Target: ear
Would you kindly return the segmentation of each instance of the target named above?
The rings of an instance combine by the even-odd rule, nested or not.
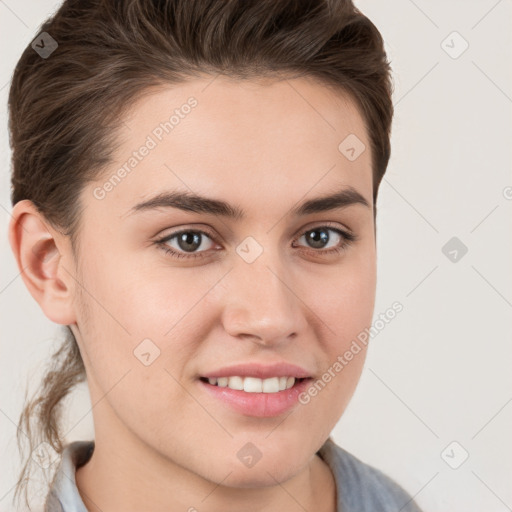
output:
[[[9,226],[9,241],[24,283],[33,297],[37,301],[45,315],[52,321],[58,324],[69,325],[77,322],[73,306],[74,300],[75,281],[70,273],[74,273],[75,268],[70,245],[67,237],[56,230],[52,227],[31,201],[23,200],[15,204]]]

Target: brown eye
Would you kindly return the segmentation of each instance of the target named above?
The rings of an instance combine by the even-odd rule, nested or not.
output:
[[[357,237],[353,234],[340,229],[324,225],[305,231],[297,240],[305,239],[305,248],[314,250],[312,251],[324,255],[338,253],[346,249]]]
[[[168,253],[177,258],[190,257],[202,257],[202,253],[207,251],[213,244],[213,240],[209,234],[200,230],[182,230],[171,234],[157,241],[157,244],[163,248]],[[206,241],[210,239],[210,243]]]

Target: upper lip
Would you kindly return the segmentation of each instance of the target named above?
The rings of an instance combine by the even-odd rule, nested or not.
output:
[[[311,373],[299,366],[284,362],[280,362],[272,364],[250,363],[238,364],[214,370],[202,375],[202,377],[209,378],[237,376],[246,377],[254,377],[263,379],[273,377],[283,377],[283,376],[299,378],[307,378],[311,377]]]

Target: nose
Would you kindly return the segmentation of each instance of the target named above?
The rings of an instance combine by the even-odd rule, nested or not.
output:
[[[306,307],[304,300],[295,293],[292,286],[290,272],[285,271],[279,263],[270,265],[268,259],[261,258],[250,264],[243,261],[238,261],[225,282],[225,297],[223,313],[223,325],[227,333],[234,337],[250,340],[261,346],[274,347],[288,343],[304,331],[307,325],[305,314]]]

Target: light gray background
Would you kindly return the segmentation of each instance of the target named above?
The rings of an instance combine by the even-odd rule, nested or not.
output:
[[[378,281],[375,319],[398,299],[405,309],[372,340],[363,375],[353,399],[333,433],[336,442],[366,462],[376,466],[397,480],[426,511],[503,512],[512,509],[512,373],[510,369],[512,350],[512,221],[511,137],[512,133],[512,6],[510,0],[415,0],[362,0],[355,3],[374,22],[384,36],[394,72],[396,109],[392,140],[392,158],[380,189],[378,204]],[[25,381],[30,378],[31,389],[38,385],[42,368],[60,330],[45,317],[25,288],[7,242],[7,228],[10,216],[9,183],[10,155],[7,132],[6,107],[10,76],[24,47],[36,37],[39,25],[61,2],[0,0],[1,67],[0,80],[0,140],[1,176],[0,189],[1,271],[0,282],[1,348],[0,466],[4,476],[0,482],[0,511],[12,510],[11,499],[19,463],[15,440],[16,425],[22,406]],[[79,388],[70,403],[68,441],[94,438],[87,388]],[[453,263],[441,249],[454,236],[468,248],[468,252]],[[464,42],[451,32],[456,31],[470,46],[459,57],[452,58]],[[457,469],[453,469],[460,461],[466,451],[470,457]]]

